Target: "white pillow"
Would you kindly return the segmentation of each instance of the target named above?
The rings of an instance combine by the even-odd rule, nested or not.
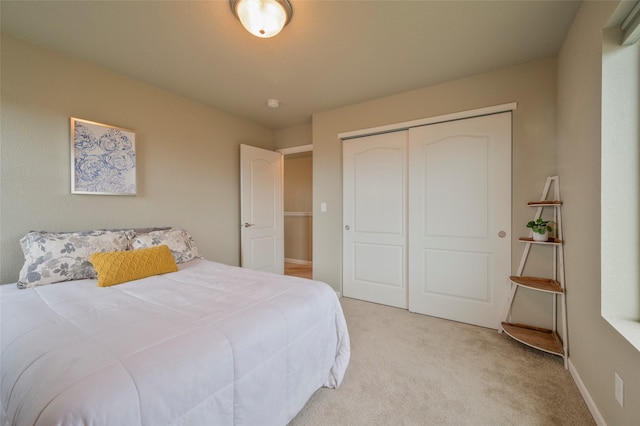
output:
[[[116,232],[100,230],[69,232],[56,233],[52,232],[38,231],[29,232],[19,241],[25,258],[25,262],[20,272],[18,284],[18,288],[27,288],[64,281],[96,278],[97,274],[90,260],[90,256],[95,252],[122,251],[127,249],[128,241],[125,232]]]
[[[190,235],[186,231],[176,228],[172,228],[165,230],[159,230],[146,233],[136,233],[132,235],[130,243],[131,249],[147,248],[160,245],[167,245],[171,251],[177,264],[178,264],[201,258],[195,243]]]

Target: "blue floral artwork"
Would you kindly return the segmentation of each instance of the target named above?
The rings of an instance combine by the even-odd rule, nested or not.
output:
[[[136,171],[135,132],[107,125],[79,119],[71,118],[72,140],[72,193],[79,194],[120,195],[136,195]]]

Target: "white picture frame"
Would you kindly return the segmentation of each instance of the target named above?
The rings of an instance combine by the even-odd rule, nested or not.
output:
[[[107,195],[137,195],[135,139],[137,134],[133,131],[114,126],[77,118],[70,117],[71,139],[71,194]]]

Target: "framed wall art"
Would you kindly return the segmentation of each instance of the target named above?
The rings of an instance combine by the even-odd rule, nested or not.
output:
[[[109,125],[71,117],[71,194],[114,195],[137,195],[136,177],[135,132]]]

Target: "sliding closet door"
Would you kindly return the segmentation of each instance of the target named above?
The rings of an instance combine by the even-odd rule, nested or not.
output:
[[[498,114],[412,128],[409,137],[409,229],[409,280],[410,284],[409,307],[411,311],[497,329],[509,286],[507,284],[510,272],[511,186],[511,113]]]
[[[349,297],[403,308],[407,307],[406,262],[406,209],[407,131],[365,137],[344,141],[343,149],[343,294]]]

